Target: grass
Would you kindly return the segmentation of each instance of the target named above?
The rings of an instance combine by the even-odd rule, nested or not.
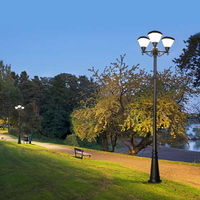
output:
[[[18,137],[10,134],[7,133],[9,132],[4,132],[4,134],[14,139],[18,139]]]
[[[33,140],[35,141],[48,143],[59,144],[64,145],[64,140],[62,139],[56,138],[52,138],[41,135],[38,137],[34,135],[33,136]]]
[[[52,144],[56,144],[70,146],[70,145],[65,143],[65,140],[57,138],[52,138],[41,135],[39,137],[35,136],[34,136],[33,140],[35,141],[48,143]],[[102,150],[102,146],[94,143],[92,143],[85,141],[84,142],[79,140],[77,141],[78,145],[79,146],[85,148],[98,150]]]
[[[33,141],[42,142],[52,144],[56,144],[70,146],[65,143],[65,140],[57,138],[53,138],[42,135],[38,135],[34,134],[33,137]],[[86,141],[82,142],[84,141],[78,141],[79,144],[77,144],[81,147],[85,148],[98,150],[102,150],[102,146],[94,143],[91,143]],[[4,132],[4,134],[9,136],[14,139],[18,139],[18,137],[14,135],[10,134],[9,135],[6,128],[4,131],[0,131],[0,132]],[[21,138],[22,140],[23,138],[22,139],[23,134],[22,133]],[[12,130],[17,130],[13,128]]]
[[[51,144],[55,144],[63,146],[63,145],[68,147],[70,148],[74,148],[74,146],[71,146],[64,143],[64,140],[57,138],[51,138],[41,135],[39,138],[35,137],[34,136],[34,141],[46,143]],[[98,145],[90,145],[90,146],[85,142],[85,143],[78,146],[86,150],[89,149],[93,151],[98,150],[96,151],[101,151],[101,153],[109,153],[113,154],[113,152],[110,152],[102,151],[102,146]],[[192,163],[186,162],[177,161],[163,160],[160,159],[159,162],[168,162],[177,164],[181,165],[182,164],[187,165],[198,166],[199,168],[200,164],[199,162],[195,163],[197,162]],[[18,139],[18,137],[8,133],[6,128],[3,132],[2,130],[0,132],[2,132],[6,135],[7,135],[14,139]],[[119,154],[118,155],[125,156],[129,156],[131,155],[125,154]],[[148,159],[150,158],[140,157],[142,159]]]
[[[23,144],[19,145],[12,142],[0,141],[0,178],[1,188],[0,199],[7,200],[41,200],[61,200],[81,199],[84,200],[88,199],[101,200],[111,200],[146,199],[150,200],[161,199],[179,200],[184,199],[200,199],[200,189],[195,188],[179,183],[163,179],[162,184],[150,184],[146,182],[149,178],[149,174],[139,172],[111,162],[97,161],[90,159],[78,159],[60,152],[50,150],[34,145]]]

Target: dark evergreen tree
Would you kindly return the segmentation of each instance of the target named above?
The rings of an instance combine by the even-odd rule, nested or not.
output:
[[[73,108],[72,104],[75,102],[72,100],[74,97],[74,93],[72,91],[76,92],[76,84],[74,83],[76,79],[76,77],[68,74],[61,74],[56,76],[49,81],[50,85],[46,85],[48,93],[47,96],[47,100],[46,104],[43,105],[41,110],[41,114],[43,117],[43,131],[42,133],[47,136],[54,137],[65,138],[67,134],[71,133],[70,132],[70,121],[69,114]],[[73,88],[73,91],[72,90],[71,88]]]
[[[197,33],[197,34],[190,36],[188,40],[183,42],[186,44],[186,48],[184,48],[182,54],[178,57],[180,58],[175,58],[173,61],[177,66],[179,68],[183,71],[185,72],[194,79],[193,83],[195,87],[199,87],[200,85],[200,33]]]
[[[42,104],[45,98],[45,94],[44,92],[45,88],[39,78],[36,75],[33,79],[29,79],[29,77],[25,71],[23,72],[22,72],[19,78],[19,88],[20,88],[23,99],[23,104],[25,107],[23,119],[24,123],[23,128],[25,134],[37,134],[41,133],[42,129],[42,118],[40,115],[40,107]]]
[[[14,81],[15,86],[17,86],[18,88],[19,84],[19,75],[17,74],[13,71],[12,70],[11,75]]]
[[[96,91],[96,88],[92,78],[89,79],[85,76],[79,76],[78,80],[79,88],[79,97],[78,102],[81,102],[79,101],[84,100],[93,96],[94,96],[94,92]]]
[[[42,133],[47,136],[63,138],[64,139],[67,135],[71,133],[70,129],[71,123],[70,115],[74,108],[79,106],[80,101],[90,97],[94,90],[94,85],[92,80],[88,80],[87,76],[81,76],[78,78],[75,76],[70,74],[62,73],[50,79],[44,78],[43,81],[45,84],[47,94],[46,103],[41,108],[41,114],[43,118],[43,129]]]

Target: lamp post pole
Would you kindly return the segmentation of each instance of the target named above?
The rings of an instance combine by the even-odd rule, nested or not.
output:
[[[18,144],[21,144],[21,111],[25,108],[23,106],[19,105],[15,107],[16,111],[17,109],[19,113],[19,129],[18,140]]]
[[[142,54],[146,53],[148,55],[152,57],[153,57],[153,69],[154,67],[153,74],[153,141],[152,152],[151,169],[149,183],[159,183],[161,182],[159,172],[158,158],[157,147],[157,87],[156,83],[157,77],[157,59],[158,55],[159,57],[165,54],[165,53],[169,54],[169,50],[172,45],[174,41],[174,38],[168,37],[163,37],[162,40],[163,44],[165,48],[165,51],[159,51],[157,47],[157,45],[160,40],[162,36],[162,33],[158,31],[152,31],[148,33],[149,38],[144,36],[138,38],[138,41],[140,46],[142,50]],[[153,49],[150,51],[146,51],[146,48],[150,42],[151,41],[153,45]]]
[[[159,174],[158,158],[157,147],[157,134],[156,130],[157,118],[157,87],[156,83],[157,77],[157,47],[154,47],[153,52],[153,61],[154,65],[153,76],[153,139],[152,154],[151,169],[151,173],[149,182],[153,183],[157,183],[161,182]]]
[[[20,139],[21,135],[21,127],[20,116],[21,112],[20,114],[21,110],[18,110],[19,114],[19,131],[18,140],[18,144],[21,144],[21,137]]]

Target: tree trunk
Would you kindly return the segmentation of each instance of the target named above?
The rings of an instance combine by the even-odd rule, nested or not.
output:
[[[104,151],[109,151],[108,145],[108,141],[106,132],[103,132],[102,138],[103,148]]]
[[[8,134],[10,134],[10,117],[8,117]]]
[[[149,133],[147,133],[146,137],[143,137],[139,143],[139,145],[138,143],[135,147],[134,145],[134,141],[133,134],[131,136],[131,153],[132,155],[136,155],[138,153],[143,149],[145,148],[152,143],[152,139],[150,138],[151,134]]]
[[[7,117],[5,117],[4,120],[3,130],[5,130],[6,126]]]
[[[116,133],[113,137],[112,133],[110,137],[112,148],[111,152],[114,152],[116,145],[117,139],[117,135]]]
[[[138,153],[135,152],[134,143],[134,134],[131,134],[131,138],[130,142],[131,146],[131,153],[132,155],[136,155]]]

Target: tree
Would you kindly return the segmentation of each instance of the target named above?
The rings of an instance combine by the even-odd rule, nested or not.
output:
[[[79,76],[77,80],[78,84],[78,93],[77,106],[79,106],[79,102],[83,100],[87,99],[93,96],[94,91],[95,93],[96,88],[92,78],[89,79],[85,76]]]
[[[94,140],[96,136],[102,135],[106,133],[107,138],[110,138],[113,152],[118,137],[120,136],[123,140],[125,144],[129,147],[131,154],[136,154],[148,145],[152,143],[153,111],[153,80],[152,75],[147,73],[143,70],[139,71],[137,65],[130,68],[124,62],[124,56],[121,56],[120,60],[117,60],[117,63],[113,63],[110,67],[106,67],[103,72],[99,75],[98,71],[91,70],[94,74],[93,76],[98,86],[98,91],[93,102],[88,105],[86,101],[83,107],[77,110],[72,113],[72,122],[75,133],[82,139]],[[183,111],[182,102],[188,100],[188,96],[196,92],[191,87],[191,81],[181,73],[179,74],[173,74],[169,68],[162,73],[158,73],[158,99],[157,122],[157,130],[167,130],[171,136],[175,138],[179,135],[184,135],[184,125],[186,121],[186,115]],[[139,137],[141,140],[137,141]]]
[[[27,134],[40,134],[42,130],[42,122],[43,120],[41,115],[40,114],[40,108],[43,103],[46,103],[44,102],[45,96],[45,87],[42,83],[38,76],[34,76],[34,78],[30,79],[28,75],[24,70],[20,75],[20,77],[19,77],[13,73],[14,74],[12,74],[15,79],[15,84],[18,84],[19,87],[23,98],[23,106],[25,107],[23,119],[23,131]]]
[[[187,75],[188,75],[193,78],[193,83],[195,87],[199,87],[200,85],[200,33],[197,33],[197,34],[190,36],[188,40],[183,42],[186,44],[186,48],[183,48],[183,51],[179,58],[175,58],[173,61],[177,66],[179,68],[183,71],[187,73]]]
[[[12,66],[4,65],[2,60],[0,63],[0,114],[1,118],[3,118],[5,122],[5,124],[8,123],[8,131],[10,134],[10,120],[12,113],[13,111],[14,113],[14,108],[18,103],[22,101],[22,99],[20,91],[18,87],[16,87],[14,79],[12,78],[11,67]]]
[[[193,128],[193,131],[197,137],[200,137],[200,128]]]
[[[67,117],[63,116],[63,107],[65,95],[65,90],[64,92],[65,85],[65,81],[62,81],[62,78],[59,76],[57,76],[53,78],[44,79],[43,77],[43,84],[45,84],[46,92],[45,104],[42,104],[40,112],[43,118],[42,130],[42,134],[46,136],[53,137],[57,137],[61,138],[63,134],[63,129],[65,132],[67,131],[64,122],[65,122]]]
[[[91,98],[87,100],[91,103],[91,102],[95,102],[95,106],[87,107],[87,103],[83,104],[83,107],[75,110],[73,112],[71,115],[73,127],[73,129],[76,134],[81,140],[85,139],[89,141],[90,142],[95,141],[98,136],[102,136],[103,148],[103,150],[107,151],[109,150],[108,145],[108,138],[110,139],[112,147],[112,151],[114,151],[114,149],[115,145],[116,147],[117,137],[120,132],[118,124],[120,121],[117,120],[118,116],[117,116],[119,109],[118,111],[119,105],[114,100],[110,98],[108,99],[101,99],[103,100],[97,99],[95,100]]]
[[[84,100],[84,99],[89,97],[92,92],[92,85],[93,85],[92,81],[87,79],[87,77],[81,75],[78,79],[76,76],[70,74],[62,73],[49,80],[46,85],[47,89],[47,94],[46,103],[42,106],[41,110],[41,114],[43,117],[43,134],[47,136],[58,137],[64,139],[68,134],[72,134],[70,128],[71,124],[70,115],[74,108],[76,108],[79,104],[80,100]]]
[[[23,132],[27,134],[38,135],[39,137],[42,131],[42,123],[43,119],[41,115],[38,112],[38,108],[35,101],[33,101],[25,105],[25,109],[23,111],[23,116],[22,114],[23,122]]]

